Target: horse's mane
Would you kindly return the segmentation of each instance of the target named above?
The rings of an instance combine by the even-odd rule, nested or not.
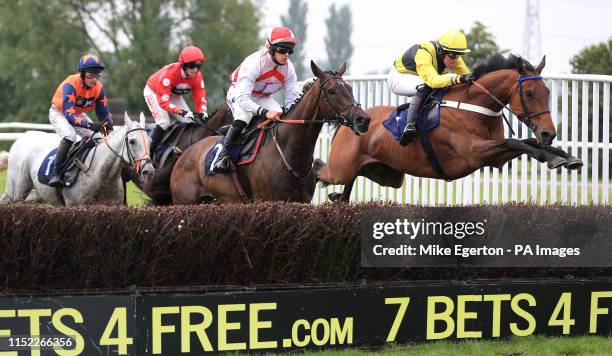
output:
[[[522,73],[525,70],[535,72],[535,68],[530,63],[519,56],[511,54],[507,57],[500,53],[498,53],[489,57],[485,62],[481,64],[476,66],[472,74],[477,78],[479,78],[484,75],[491,72],[504,69],[514,69]]]
[[[222,105],[221,105],[216,108],[210,113],[209,112],[209,117],[210,117],[214,116],[217,112],[221,110],[224,105],[223,103]]]

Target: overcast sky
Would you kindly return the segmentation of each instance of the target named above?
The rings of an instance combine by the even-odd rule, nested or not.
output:
[[[421,41],[434,40],[442,33],[451,29],[469,30],[477,20],[483,23],[501,48],[510,49],[512,53],[523,54],[523,35],[525,26],[526,0],[419,0],[309,0],[307,17],[308,35],[304,44],[308,58],[316,61],[327,58],[324,41],[327,32],[325,20],[329,15],[329,7],[333,2],[337,7],[349,3],[352,13],[353,30],[351,40],[354,50],[351,60],[350,74],[386,73],[396,57],[413,44]],[[571,71],[569,59],[586,46],[605,41],[612,35],[612,0],[539,0],[539,11],[541,42],[541,54],[547,56],[545,73],[567,73]],[[263,0],[261,25],[266,33],[281,23],[280,16],[286,14],[289,6],[289,0]]]

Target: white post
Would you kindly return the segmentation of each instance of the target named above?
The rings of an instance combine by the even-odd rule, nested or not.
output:
[[[595,204],[599,204],[599,170],[598,172],[599,164],[599,85],[598,81],[593,83],[592,103],[593,107],[592,120],[592,155],[591,192],[591,201]]]
[[[589,105],[589,82],[584,81],[582,85],[582,133],[581,138],[582,142],[582,148],[581,152],[582,154],[582,158],[585,163],[585,165],[581,172],[581,197],[580,202],[585,205],[588,204],[588,166],[588,158],[589,154],[588,145],[588,139],[589,117],[588,113]]]

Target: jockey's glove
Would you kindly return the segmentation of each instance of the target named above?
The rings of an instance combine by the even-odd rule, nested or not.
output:
[[[475,79],[475,77],[471,74],[464,74],[458,77],[458,79],[460,84],[472,84],[472,83]]]
[[[263,117],[265,117],[267,112],[268,112],[268,110],[262,107],[259,107],[257,110],[257,115]]]
[[[190,111],[181,110],[180,115],[184,118],[188,120],[189,122],[193,122],[195,118],[194,112]]]
[[[106,129],[107,132],[113,131],[114,128],[112,122],[108,121],[106,121],[103,125]]]
[[[94,131],[94,132],[98,132],[102,130],[103,126],[103,124],[94,122],[89,122],[87,126],[88,129]]]
[[[194,114],[196,118],[197,118],[203,122],[205,122],[209,117],[207,113],[206,112],[202,112],[200,113],[196,113]]]

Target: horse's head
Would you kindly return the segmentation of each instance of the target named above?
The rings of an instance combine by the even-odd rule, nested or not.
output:
[[[352,93],[352,88],[341,78],[346,69],[346,62],[335,72],[323,71],[311,60],[311,68],[318,81],[319,94],[317,94],[325,100],[319,100],[319,108],[325,117],[340,124],[351,128],[357,135],[363,135],[368,130],[370,118],[355,100]]]
[[[143,113],[140,114],[140,123],[132,122],[126,111],[124,118],[125,130],[126,130],[122,155],[124,160],[130,167],[133,171],[134,174],[138,175],[141,182],[148,181],[153,177],[155,171],[149,153],[149,138],[145,130],[145,117]]]
[[[549,109],[549,90],[546,85],[540,74],[545,64],[545,56],[536,68],[518,56],[519,69],[518,67],[519,77],[516,83],[516,89],[510,98],[510,105],[513,110],[521,121],[525,123],[534,133],[539,143],[546,145],[551,145],[556,135],[556,130],[551,117]]]

